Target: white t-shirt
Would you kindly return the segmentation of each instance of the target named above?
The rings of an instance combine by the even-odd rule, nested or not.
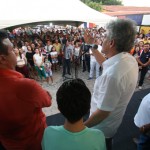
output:
[[[135,116],[134,118],[134,122],[137,127],[141,127],[146,124],[149,124],[150,122],[150,93],[144,97],[139,107],[138,111]]]
[[[52,45],[46,45],[45,48],[46,51],[49,52],[50,52],[52,47],[54,46]]]
[[[64,51],[64,58],[66,59],[70,59],[73,52],[73,46],[72,45],[68,45],[68,47],[67,45]]]
[[[74,50],[74,54],[75,56],[79,56],[80,48],[81,47],[75,47]]]
[[[53,51],[49,53],[51,54],[50,55],[54,57],[54,56],[57,57],[58,56],[58,52],[57,51]]]
[[[26,46],[22,46],[22,49],[25,54],[26,54],[26,53],[28,50]]]
[[[53,63],[58,63],[58,52],[57,51],[54,51],[50,52],[52,63],[55,64]],[[55,58],[52,58],[53,57]]]
[[[95,128],[102,130],[105,135],[105,137],[109,138],[113,137],[122,121],[122,119],[129,101],[131,98],[135,89],[137,83],[138,75],[138,65],[134,57],[127,53],[122,52],[108,59],[102,64],[103,66],[103,71],[102,75],[97,78],[94,87],[94,91],[92,97],[90,115],[98,109],[111,112],[109,116],[99,124],[94,127]]]
[[[24,54],[20,55],[22,56],[22,58],[19,56],[17,56],[17,66],[22,66],[26,64],[25,59],[25,58]]]
[[[35,65],[39,65],[41,64],[43,60],[42,61],[43,57],[41,53],[41,57],[39,54],[34,54],[33,56],[35,60],[35,64],[36,63]],[[43,63],[42,66],[44,65]]]

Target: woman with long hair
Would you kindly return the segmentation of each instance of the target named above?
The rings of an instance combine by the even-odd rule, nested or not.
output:
[[[56,70],[55,71],[57,70],[58,58],[58,52],[57,52],[55,47],[53,46],[51,49],[50,55],[52,64],[52,70]]]
[[[35,55],[34,53],[33,58],[35,69],[36,69],[41,80],[42,82],[42,78],[43,76],[46,80],[46,76],[44,66],[44,57],[41,53],[38,47],[37,49],[36,47],[35,51]]]
[[[18,48],[16,47],[14,50],[16,57],[17,61],[16,70],[17,71],[21,73],[27,78],[29,78],[29,71],[27,67],[27,60],[24,54],[20,52]]]
[[[37,79],[38,77],[37,78],[38,75],[36,70],[35,69],[34,65],[33,56],[35,53],[32,49],[30,45],[28,45],[27,48],[26,56],[27,60],[27,64],[29,71],[30,78]]]

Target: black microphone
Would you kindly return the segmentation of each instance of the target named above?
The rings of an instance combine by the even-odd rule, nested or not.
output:
[[[99,49],[98,48],[98,45],[95,44],[91,47],[95,50]]]

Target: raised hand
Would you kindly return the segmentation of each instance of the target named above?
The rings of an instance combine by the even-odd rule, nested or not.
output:
[[[85,43],[90,44],[94,44],[95,42],[95,37],[93,37],[91,33],[90,34],[89,30],[85,30],[84,33],[84,37]]]

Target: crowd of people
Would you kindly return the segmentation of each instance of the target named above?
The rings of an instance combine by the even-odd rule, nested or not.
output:
[[[53,30],[41,30],[36,33],[30,31],[20,30],[16,33],[0,31],[0,84],[0,111],[0,144],[6,149],[11,150],[15,149],[30,150],[47,150],[51,148],[53,150],[59,149],[66,150],[87,149],[91,150],[95,149],[100,150],[112,150],[113,139],[121,123],[127,106],[135,90],[138,80],[139,71],[141,72],[138,86],[141,90],[150,62],[150,52],[149,33],[145,35],[144,33],[137,34],[136,25],[130,20],[125,20],[117,19],[109,23],[106,27],[106,32],[103,28],[98,29],[89,29],[85,30],[77,29],[68,29],[66,32]],[[94,68],[96,68],[96,78],[92,97],[89,90],[85,84],[81,79],[76,79],[64,82],[57,91],[56,100],[60,111],[66,119],[64,125],[59,127],[52,126],[46,128],[46,118],[41,108],[50,106],[52,98],[49,92],[45,91],[35,80],[39,80],[43,83],[43,77],[48,83],[53,83],[53,79],[52,72],[62,67],[62,78],[67,74],[71,75],[70,65],[72,61],[81,66],[83,71],[89,71],[89,80],[94,79]],[[89,112],[90,110],[90,116],[84,123],[83,116]],[[141,125],[136,120],[136,124],[140,129]],[[145,150],[141,145],[138,150]],[[149,125],[147,125],[147,133],[149,130]],[[148,134],[148,141],[150,139]],[[58,139],[60,142],[58,146]],[[149,117],[146,118],[150,121]],[[9,113],[11,110],[11,116]],[[100,71],[102,72],[100,76]]]
[[[85,43],[84,38],[84,29],[67,29],[67,27],[65,31],[61,30],[53,29],[45,29],[37,30],[37,32],[33,32],[31,29],[25,30],[20,28],[19,30],[15,30],[12,32],[8,32],[9,39],[12,42],[17,59],[17,63],[16,70],[23,74],[27,78],[34,78],[32,79],[43,81],[44,77],[49,85],[49,79],[51,79],[51,83],[53,83],[52,71],[56,71],[62,67],[62,76],[64,77],[66,74],[71,75],[71,63],[78,66],[82,66],[83,72],[87,70],[90,74],[89,79],[94,77],[94,70],[95,64],[92,63],[94,59],[90,58],[92,54],[90,52],[90,47]],[[88,29],[92,35],[92,36],[97,38],[97,42],[100,48],[101,47],[104,35],[105,30],[103,28],[97,29]],[[100,76],[99,69],[100,66],[97,63],[97,73],[96,77]],[[46,64],[45,62],[46,56],[48,59]],[[46,71],[50,73],[45,73]],[[93,62],[96,63],[96,60]],[[49,67],[46,69],[48,65]]]
[[[85,30],[83,29],[66,28],[66,30],[60,30],[53,28],[47,29],[43,28],[36,31],[32,31],[31,28],[24,29],[23,27],[18,30],[13,30],[17,32],[8,32],[10,41],[13,43],[14,49],[17,59],[17,63],[16,70],[23,74],[25,77],[34,79],[43,82],[43,80],[47,81],[47,85],[53,84],[53,71],[61,70],[60,69],[62,66],[62,74],[63,78],[66,74],[71,75],[71,62],[73,62],[72,64],[82,67],[82,71],[89,71],[89,77],[85,77],[89,80],[99,77],[102,72],[102,68],[96,60],[92,53],[90,45],[87,45],[84,39],[84,34]],[[146,34],[144,30],[139,31],[141,32],[137,32],[134,43],[134,47],[131,49],[130,54],[134,56],[139,64],[140,78],[138,86],[139,86],[139,90],[143,88],[144,79],[149,69],[149,60],[150,38],[149,33]],[[94,38],[95,36],[95,42],[98,46],[99,51],[101,52],[103,40],[104,39],[105,29],[102,28],[98,29],[87,29]],[[47,63],[44,63],[47,55]],[[147,78],[150,79],[150,76]],[[94,72],[96,69],[96,73]]]

